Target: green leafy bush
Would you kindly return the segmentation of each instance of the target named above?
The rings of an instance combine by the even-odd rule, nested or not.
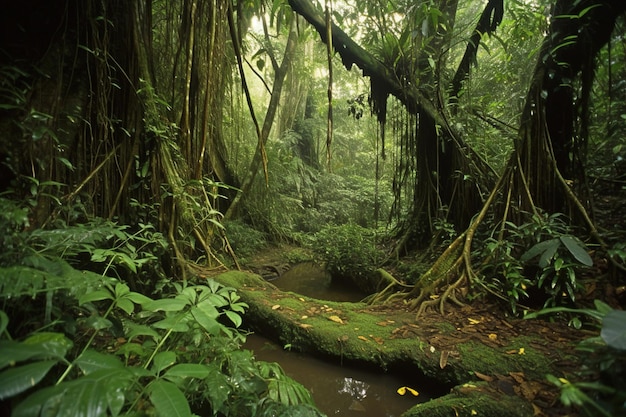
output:
[[[480,253],[485,260],[480,269],[484,277],[482,284],[492,292],[507,300],[513,313],[517,314],[518,305],[524,299],[531,298],[530,291],[534,289],[532,296],[536,300],[541,300],[544,308],[575,301],[576,295],[580,288],[579,275],[580,271],[592,265],[593,261],[589,255],[585,244],[573,235],[560,213],[550,215],[544,214],[532,216],[530,221],[519,226],[510,222],[506,222],[506,229],[509,233],[508,238],[487,237]]]
[[[158,299],[152,299],[130,290],[126,284],[112,279],[95,290],[83,293],[78,300],[78,305],[90,314],[77,319],[87,338],[78,345],[61,332],[34,332],[20,341],[13,340],[8,332],[9,316],[0,311],[0,400],[11,400],[13,416],[63,415],[99,416],[103,415],[154,414],[161,416],[189,416],[203,407],[210,415],[289,416],[318,416],[319,412],[312,406],[310,394],[298,383],[285,376],[278,365],[256,362],[248,351],[239,350],[245,337],[238,331],[246,307],[234,290],[210,280],[203,285],[174,284],[171,296]],[[121,323],[121,329],[115,329],[117,323]]]
[[[236,254],[241,257],[249,257],[262,248],[267,244],[265,234],[240,221],[230,221],[223,223],[231,246]]]
[[[382,258],[382,254],[377,248],[373,231],[354,224],[348,224],[339,226],[329,226],[316,233],[311,247],[324,264],[328,272],[335,278],[348,280],[354,283],[363,291],[372,292],[376,290],[377,278],[374,273]]]

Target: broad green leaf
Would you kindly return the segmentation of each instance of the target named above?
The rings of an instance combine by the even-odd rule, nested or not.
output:
[[[189,325],[188,325],[190,313],[186,312],[187,313],[178,314],[174,316],[167,317],[164,319],[159,321],[152,324],[153,327],[159,329],[170,330],[178,332],[185,332],[189,330]]]
[[[594,305],[596,309],[600,314],[605,315],[614,310],[613,309],[613,308],[603,301],[597,299],[595,300],[594,301]]]
[[[100,330],[112,327],[112,325],[113,325],[111,321],[100,316],[90,316],[84,320],[85,324],[90,327],[96,330]]]
[[[115,389],[107,391],[106,397],[109,411],[111,416],[115,417],[119,415],[125,403],[125,399],[124,390],[121,388],[116,387]]]
[[[28,417],[51,416],[56,416],[61,404],[66,388],[65,384],[50,386],[36,391],[30,395],[14,407],[11,414],[12,417]],[[42,408],[45,407],[46,412],[42,412]]]
[[[36,358],[40,359],[52,357],[49,352],[44,345],[29,345],[14,341],[2,341],[0,344],[0,369],[31,359]]]
[[[569,251],[578,261],[584,265],[589,266],[593,266],[593,260],[589,255],[583,244],[571,236],[562,236],[559,238]]]
[[[148,336],[155,340],[161,339],[159,333],[151,327],[146,325],[137,324],[133,322],[127,322],[126,326],[128,330],[126,337],[127,337],[129,341],[139,336]]]
[[[215,319],[219,317],[220,314],[218,310],[215,306],[213,298],[202,301],[195,306],[198,309],[203,311],[207,315]],[[221,297],[216,297],[223,300],[224,304],[220,305],[221,306],[227,304],[225,300]]]
[[[191,310],[193,316],[197,323],[205,329],[208,333],[215,335],[219,334],[222,326],[215,318],[209,315],[203,310],[199,308],[194,306]]]
[[[177,357],[175,352],[171,351],[163,351],[165,352],[160,352],[156,354],[153,360],[153,368],[156,374],[161,372],[165,369],[176,363]]]
[[[124,296],[126,298],[132,301],[133,303],[141,305],[145,304],[149,302],[154,301],[153,300],[146,296],[142,294],[135,292],[130,292]]]
[[[0,400],[4,400],[12,397],[31,388],[41,381],[49,371],[57,362],[53,360],[32,363],[7,369],[0,373]]]
[[[73,347],[73,343],[61,333],[47,332],[39,332],[41,333],[36,333],[24,340],[24,345],[33,346],[38,346],[46,351],[45,357],[56,357],[60,358],[65,357],[66,353]]]
[[[89,302],[99,301],[108,299],[109,300],[113,300],[114,298],[110,292],[106,290],[97,290],[84,294],[79,297],[79,306]]]
[[[179,364],[173,366],[164,373],[164,378],[193,378],[204,379],[209,375],[210,369],[207,365],[199,364],[192,364],[187,363],[183,364]]]
[[[621,350],[626,350],[626,311],[618,310],[613,310],[604,316],[601,333],[601,336],[607,345],[613,348]]]
[[[134,306],[133,302],[126,298],[119,298],[116,303],[117,307],[118,307],[129,315],[131,315],[134,311]]]
[[[177,299],[158,299],[146,303],[142,306],[144,310],[153,311],[167,311],[171,312],[180,311],[184,309],[188,304],[185,300]]]
[[[105,369],[120,369],[124,368],[123,363],[115,356],[98,352],[90,349],[88,349],[77,358],[74,363],[82,370],[85,375],[88,375],[94,372]]]
[[[130,290],[127,284],[123,283],[117,283],[115,287],[115,294],[116,298],[122,297],[130,292]]]
[[[184,395],[176,385],[170,382],[162,380],[155,380],[150,387],[150,399],[155,408],[157,415],[161,417],[191,417],[192,415],[188,402]]]
[[[236,327],[237,327],[241,326],[242,322],[242,317],[238,314],[232,311],[226,311],[225,313],[228,318],[232,321],[235,326]]]
[[[107,415],[108,398],[107,397],[107,386],[100,381],[94,380],[85,380],[79,379],[73,381],[69,389],[64,395],[58,415],[63,416],[99,417]]]
[[[555,238],[550,240],[540,242],[531,247],[528,251],[523,254],[520,259],[523,261],[529,260],[545,252],[549,248],[555,245],[558,247],[559,243],[559,240]]]
[[[548,242],[555,242],[548,246],[543,253],[540,258],[538,264],[542,269],[549,265],[560,245],[558,241],[555,239]],[[558,271],[563,262],[562,258],[557,258],[555,265],[555,269]],[[560,261],[560,265],[556,264]]]
[[[220,410],[228,399],[231,392],[231,387],[226,376],[214,365],[210,365],[211,370],[209,374],[205,379],[206,385],[212,388],[207,393],[212,410]]]

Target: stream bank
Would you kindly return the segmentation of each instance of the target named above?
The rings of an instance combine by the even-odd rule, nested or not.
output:
[[[454,308],[445,316],[429,312],[418,318],[401,306],[369,306],[365,304],[324,301],[281,290],[258,275],[239,271],[231,271],[213,278],[236,289],[249,307],[246,316],[247,325],[282,345],[289,344],[292,349],[315,355],[329,361],[371,367],[384,371],[409,370],[415,374],[416,381],[430,381],[438,386],[453,387],[446,395],[411,408],[403,417],[472,415],[495,416],[534,416],[536,411],[558,408],[558,390],[545,381],[547,372],[559,376],[567,366],[578,367],[578,360],[573,354],[574,341],[568,329],[546,323],[501,318],[486,310]]]

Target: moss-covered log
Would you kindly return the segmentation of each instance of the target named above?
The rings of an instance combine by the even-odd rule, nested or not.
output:
[[[495,335],[477,333],[456,343],[444,342],[444,336],[457,334],[462,329],[447,321],[445,317],[434,313],[438,321],[434,325],[432,318],[426,326],[407,308],[384,308],[363,303],[346,303],[323,301],[280,290],[257,275],[238,271],[231,271],[215,277],[219,282],[236,288],[243,301],[250,305],[244,320],[250,328],[296,350],[319,356],[331,361],[358,364],[391,372],[398,370],[414,372],[416,386],[426,380],[433,386],[455,387],[449,394],[410,410],[404,417],[431,415],[469,415],[472,409],[480,415],[532,416],[531,402],[521,395],[529,385],[544,381],[546,373],[560,374],[556,364],[571,352],[555,350],[549,354],[534,347],[547,341],[521,334],[497,346],[485,342]],[[511,407],[509,413],[502,407]],[[499,386],[506,386],[505,390],[499,390]]]

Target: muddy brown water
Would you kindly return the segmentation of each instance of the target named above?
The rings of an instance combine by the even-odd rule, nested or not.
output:
[[[395,375],[328,362],[314,357],[285,349],[260,335],[250,334],[244,347],[253,351],[257,359],[280,364],[287,374],[310,390],[318,408],[328,416],[357,417],[397,417],[414,405],[429,400],[431,396],[417,385],[414,378],[403,378]],[[356,302],[361,300],[367,295],[356,291],[352,287],[334,283],[329,275],[320,267],[312,263],[297,264],[271,283],[280,289],[323,300],[347,302]],[[419,395],[414,397],[408,390],[404,396],[399,395],[397,390],[405,385],[417,391]]]
[[[317,408],[328,416],[357,417],[397,417],[414,405],[429,400],[430,396],[422,391],[422,387],[396,376],[335,364],[297,352],[286,350],[260,335],[250,334],[243,348],[252,350],[256,359],[280,364],[285,373],[306,387],[311,392]],[[408,391],[403,397],[397,393],[398,388],[408,386],[418,392],[418,396],[414,396]]]

